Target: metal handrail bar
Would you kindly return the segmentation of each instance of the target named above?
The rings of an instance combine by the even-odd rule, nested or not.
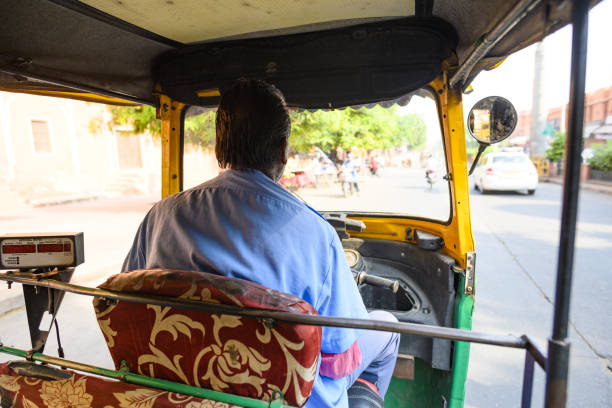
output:
[[[69,88],[73,90],[96,94],[100,95],[124,100],[140,104],[154,106],[151,102],[132,96],[83,85],[67,81],[52,78],[44,75],[31,73],[25,70],[22,70],[5,65],[4,57],[0,61],[0,72],[12,75],[16,75],[50,84]]]
[[[523,374],[523,379],[521,401],[521,408],[531,408],[532,393],[533,389],[534,367],[534,355],[527,351],[525,354],[525,358]]]
[[[583,144],[583,131],[588,35],[589,0],[576,0],[572,2],[572,53],[571,60],[570,93],[568,108],[568,136],[565,147],[566,167],[563,188],[562,209],[558,253],[557,274],[553,318],[553,331],[548,343],[548,361],[545,398],[545,407],[565,408],[567,401],[567,386],[570,351],[570,344],[568,340],[568,331],[576,230],[578,211],[578,201],[580,185],[580,168],[582,160],[581,156]]]
[[[525,340],[526,344],[526,349],[542,369],[546,370],[547,362],[547,358],[545,355],[538,347],[528,335],[522,335],[521,338]]]
[[[465,80],[479,61],[506,35],[534,9],[542,0],[522,0],[517,3],[505,16],[502,20],[498,22],[490,32],[483,36],[479,45],[475,47],[467,58],[455,73],[449,80],[450,87],[454,88],[458,85],[463,86]]]
[[[38,362],[55,365],[64,368],[68,368],[96,375],[123,381],[128,383],[157,388],[167,391],[194,396],[248,408],[270,408],[268,407],[291,408],[283,404],[282,400],[278,400],[270,402],[237,395],[230,394],[166,380],[139,375],[128,371],[108,369],[36,352],[32,353],[18,348],[5,346],[0,342],[0,352]]]
[[[36,279],[1,273],[0,281],[14,282],[23,284],[60,290],[73,293],[101,298],[111,301],[119,300],[139,303],[173,307],[210,313],[224,314],[279,321],[298,324],[362,329],[393,332],[459,341],[463,341],[515,348],[527,349],[528,343],[524,338],[508,335],[489,334],[445,327],[402,322],[396,322],[311,315],[287,312],[248,308],[160,296],[135,294],[87,287],[66,283],[51,279]]]

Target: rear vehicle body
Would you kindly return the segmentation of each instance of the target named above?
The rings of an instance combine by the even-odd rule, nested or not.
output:
[[[176,326],[165,329],[169,337],[191,336],[191,329],[218,333],[219,326],[196,321],[187,323],[177,309],[201,312],[235,329],[236,315],[254,323],[250,337],[269,341],[276,324],[348,327],[401,333],[400,356],[385,404],[389,407],[460,407],[464,404],[470,342],[525,349],[524,401],[529,402],[535,362],[548,372],[547,399],[549,406],[564,406],[567,369],[567,314],[569,283],[560,278],[559,315],[547,358],[528,337],[502,336],[471,332],[476,282],[476,256],[471,223],[462,93],[480,71],[497,66],[504,58],[572,20],[583,29],[588,2],[565,3],[532,1],[407,1],[375,2],[352,0],[348,8],[341,2],[274,3],[278,8],[253,11],[250,2],[228,1],[221,7],[195,2],[149,2],[137,13],[121,2],[98,0],[11,0],[0,3],[0,11],[6,19],[0,37],[0,86],[2,90],[123,105],[145,104],[155,107],[160,122],[162,198],[183,191],[185,124],[193,110],[200,113],[216,109],[221,92],[238,77],[265,79],[283,91],[288,107],[305,111],[388,108],[422,98],[433,104],[440,143],[439,189],[441,194],[435,214],[407,209],[395,194],[375,197],[372,209],[348,200],[345,208],[318,208],[341,238],[349,266],[353,269],[365,306],[391,311],[401,322],[397,323],[300,314],[289,307],[271,310],[267,302],[244,306],[220,290],[227,304],[210,294],[222,286],[213,283],[196,294],[171,296],[138,288],[126,293],[121,287],[90,288],[68,284],[75,265],[52,265],[0,274],[0,280],[22,283],[35,288],[28,292],[37,311],[28,314],[31,329],[40,327],[33,316],[47,311],[54,316],[65,290],[94,297],[110,309],[118,302],[150,304],[150,311],[171,311]],[[285,384],[265,392],[256,386],[243,396],[230,383],[245,377],[201,384],[187,381],[179,358],[156,354],[156,360],[173,374],[153,369],[150,355],[139,356],[126,366],[116,357],[114,370],[95,367],[43,354],[47,332],[33,331],[30,351],[0,345],[1,352],[53,364],[149,387],[144,394],[160,391],[178,393],[180,398],[201,397],[248,407],[284,406],[291,387],[312,381],[312,360],[300,367],[305,376],[285,376]],[[225,343],[215,335],[215,358],[203,376],[210,379],[217,368],[237,364],[236,343]],[[570,259],[560,259],[560,277],[571,275],[571,250],[574,230],[562,231],[562,250]],[[9,386],[30,382],[29,372],[2,365],[13,377]],[[115,330],[108,322],[99,324],[110,348],[114,348]],[[570,228],[576,224],[571,218],[577,192],[569,191],[567,205]],[[265,382],[262,359],[249,370],[257,372],[254,384]],[[285,357],[304,342],[279,342]],[[568,165],[567,179],[576,187],[574,168]],[[578,104],[571,123],[581,123],[580,100]],[[122,336],[116,347],[136,348]],[[307,396],[289,401],[302,405]],[[417,171],[422,190],[423,172]],[[341,123],[339,129],[349,128],[351,123]],[[385,166],[385,176],[394,170]]]
[[[504,152],[492,153],[485,156],[475,170],[473,175],[474,187],[478,190],[484,193],[488,191],[527,191],[528,194],[533,194],[537,188],[538,182],[538,175],[535,167],[529,158],[524,153]]]

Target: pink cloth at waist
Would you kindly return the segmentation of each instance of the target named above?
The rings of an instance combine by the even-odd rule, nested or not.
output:
[[[336,379],[344,377],[351,373],[361,364],[362,358],[361,351],[356,340],[347,350],[342,353],[333,354],[325,353],[321,353],[322,356],[320,370],[320,374],[326,377]]]

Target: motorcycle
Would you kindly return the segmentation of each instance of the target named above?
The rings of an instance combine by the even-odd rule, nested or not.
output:
[[[437,178],[436,177],[436,173],[434,169],[426,169],[425,173],[425,177],[427,182],[429,185],[429,189],[432,190]]]

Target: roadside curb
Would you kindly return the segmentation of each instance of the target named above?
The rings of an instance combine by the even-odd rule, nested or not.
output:
[[[25,306],[24,299],[22,293],[21,285],[13,283],[8,296],[1,296],[4,298],[0,302],[0,320],[2,316],[15,310]],[[4,287],[0,292],[1,293],[5,291]]]
[[[607,183],[580,182],[580,189],[608,194],[612,194],[612,185]],[[541,180],[543,182],[561,185],[563,185],[563,179],[559,178],[550,178]]]
[[[32,200],[28,203],[32,207],[43,207],[59,205],[72,203],[86,201],[93,201],[98,199],[102,197],[101,195],[96,195],[81,194],[77,195],[63,196],[44,198],[46,199]]]

